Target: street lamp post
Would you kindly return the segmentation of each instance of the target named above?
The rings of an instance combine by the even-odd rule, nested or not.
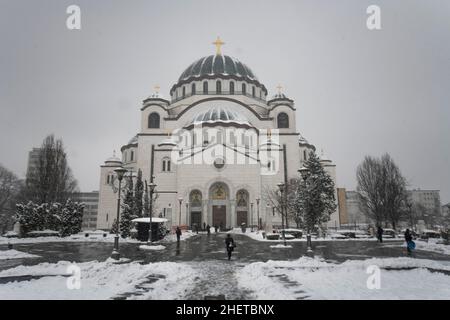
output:
[[[153,204],[153,194],[156,187],[156,184],[152,182],[148,185],[150,191],[149,208],[149,236],[148,243],[151,244],[152,242],[152,222]]]
[[[284,245],[285,246],[286,246],[285,229],[284,224],[284,220],[285,194],[285,184],[283,183],[278,183],[277,185],[280,191],[281,197],[281,201],[280,206],[281,204],[282,225],[282,234]]]
[[[113,250],[111,256],[112,259],[119,260],[120,258],[119,247],[119,243],[120,215],[120,208],[121,186],[121,182],[123,178],[124,174],[128,171],[125,168],[121,167],[118,168],[114,170],[116,172],[119,183],[118,190],[117,206],[116,229],[116,234],[114,240],[114,245]]]
[[[186,224],[188,227],[188,229],[190,225],[190,221],[189,217],[190,219],[189,208],[189,202],[187,201],[185,205],[186,207]]]
[[[177,200],[179,200],[179,222],[178,226],[182,225],[181,224],[181,211],[183,198],[181,197]]]
[[[254,223],[253,216],[253,207],[254,203],[252,201],[251,204],[251,232],[253,232],[253,227]]]
[[[313,256],[314,254],[313,250],[312,249],[311,236],[311,232],[309,224],[307,227],[307,250],[306,255],[309,256]],[[302,166],[298,171],[300,174],[305,185],[306,188],[307,186],[307,179],[310,173],[309,169],[304,166]],[[306,216],[307,215],[310,213],[306,212]]]
[[[259,215],[260,217],[259,207],[260,199],[258,198],[256,199],[257,207],[257,230],[260,230],[260,220]]]

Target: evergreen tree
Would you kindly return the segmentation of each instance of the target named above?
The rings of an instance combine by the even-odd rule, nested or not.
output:
[[[133,190],[133,182],[132,177],[130,174],[127,178],[127,185],[123,202],[122,207],[122,211],[120,219],[120,233],[123,238],[129,237],[131,232],[131,224],[133,219],[137,218],[136,214],[133,211],[133,209],[135,202]]]
[[[143,204],[144,184],[142,178],[142,173],[141,169],[139,169],[137,175],[134,194],[134,214],[138,217],[142,217],[143,215]]]
[[[309,173],[305,181],[299,179],[299,183],[297,187],[297,197],[296,206],[300,215],[299,220],[302,221],[308,232],[314,231],[317,227],[330,220],[330,215],[336,210],[335,193],[335,187],[332,179],[322,166],[318,157],[314,152],[311,152],[304,166],[309,169]]]
[[[151,215],[149,215],[150,209],[149,196],[149,192],[148,187],[146,182],[145,184],[144,200],[143,209],[143,215],[146,217]]]
[[[118,230],[118,226],[117,219],[114,219],[113,223],[111,227],[110,233],[112,234],[116,234],[117,230]]]

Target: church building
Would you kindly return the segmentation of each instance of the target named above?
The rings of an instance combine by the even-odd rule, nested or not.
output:
[[[170,89],[170,97],[166,99],[157,91],[144,100],[141,108],[141,127],[137,134],[121,147],[121,158],[114,156],[106,160],[100,169],[99,204],[97,222],[97,229],[110,229],[116,216],[117,196],[115,169],[122,166],[134,174],[141,168],[144,181],[155,184],[154,216],[168,219],[169,227],[181,225],[189,228],[206,224],[228,228],[240,227],[244,223],[248,226],[274,227],[282,225],[281,216],[274,210],[271,196],[278,188],[279,183],[286,183],[292,178],[300,178],[298,170],[307,158],[310,151],[315,151],[315,147],[302,137],[296,126],[296,108],[293,100],[289,98],[280,89],[270,97],[266,87],[246,64],[221,52],[222,41],[218,38],[215,42],[216,54],[200,58],[187,67],[181,74],[178,80]],[[321,157],[323,166],[335,181],[336,177],[335,166],[332,161]],[[336,210],[328,224],[332,227],[339,226],[339,216]],[[290,221],[290,226],[294,227],[295,223]]]

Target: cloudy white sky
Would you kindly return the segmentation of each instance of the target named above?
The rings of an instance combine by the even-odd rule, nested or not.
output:
[[[83,191],[98,190],[100,164],[138,131],[141,101],[152,92],[155,84],[159,84],[165,96],[184,69],[197,58],[215,53],[211,43],[219,34],[226,43],[222,51],[248,64],[272,94],[278,84],[282,85],[286,94],[296,102],[298,130],[311,142],[324,151],[337,165],[338,186],[355,189],[355,169],[366,154],[378,156],[385,152],[390,153],[410,182],[411,188],[440,189],[442,202],[450,202],[450,0],[380,1],[350,0],[344,1],[206,0],[112,1],[0,0],[0,163],[21,176],[25,176],[28,151],[50,133],[63,138],[69,155],[69,162]],[[66,7],[72,4],[80,5],[82,14],[82,30],[70,32],[66,27]],[[374,3],[381,7],[382,30],[370,31],[366,28],[366,7]]]

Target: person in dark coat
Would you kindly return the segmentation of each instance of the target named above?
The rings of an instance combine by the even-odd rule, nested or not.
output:
[[[176,230],[177,242],[180,242],[180,238],[182,233],[180,228],[177,226]]]
[[[384,230],[383,230],[380,225],[377,230],[377,237],[379,242],[382,243],[383,241],[382,237],[383,235]]]
[[[411,255],[412,253],[412,244],[413,240],[412,235],[409,229],[406,229],[405,233],[404,234],[405,240],[406,242],[408,255]]]
[[[227,234],[227,236],[225,240],[226,247],[228,258],[229,261],[230,259],[233,251],[236,246],[233,239],[230,234]]]
[[[207,231],[207,234],[210,235],[210,227],[209,223],[206,227]]]
[[[218,226],[216,225],[214,226],[215,230],[215,233],[219,232],[218,231]]]

